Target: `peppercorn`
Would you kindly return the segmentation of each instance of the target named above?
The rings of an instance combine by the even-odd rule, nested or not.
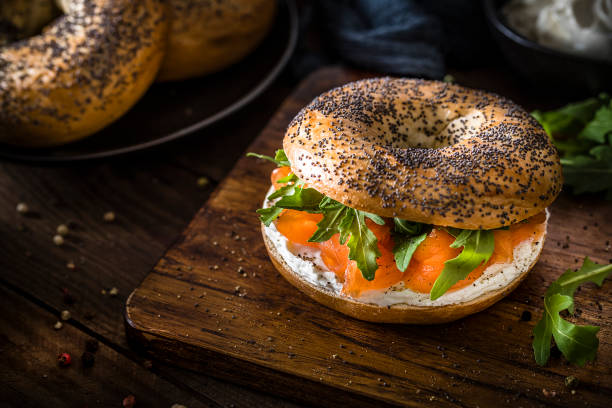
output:
[[[129,395],[123,399],[122,404],[123,408],[132,408],[135,406],[136,402],[135,396],[133,395]]]
[[[571,389],[575,389],[578,385],[578,380],[575,376],[571,375],[567,377],[566,376],[564,382],[566,387]]]
[[[93,339],[90,339],[86,341],[85,346],[86,351],[88,351],[92,353],[94,353],[98,350],[99,346],[99,344],[97,340]]]
[[[69,320],[71,317],[71,313],[67,310],[63,310],[60,315],[61,319],[65,321]]]
[[[71,363],[71,358],[70,354],[64,352],[58,355],[58,362],[60,366],[65,367],[69,366]]]
[[[60,236],[65,236],[69,233],[69,229],[68,228],[65,224],[60,224],[56,229],[57,234],[62,235]]]
[[[197,180],[197,186],[200,188],[204,188],[208,186],[210,182],[208,178],[204,177],[199,177]]]
[[[29,208],[27,204],[22,202],[21,202],[17,204],[16,209],[19,214],[25,214],[29,212]]]
[[[104,214],[103,218],[105,222],[109,222],[109,223],[114,221],[116,217],[115,218],[115,213],[111,211],[109,211]]]
[[[55,235],[53,238],[53,243],[58,246],[62,246],[64,243],[64,238],[60,235]]]
[[[81,358],[81,362],[82,360],[83,367],[88,368],[93,366],[95,361],[95,357],[93,353],[88,351],[86,351],[82,354]]]

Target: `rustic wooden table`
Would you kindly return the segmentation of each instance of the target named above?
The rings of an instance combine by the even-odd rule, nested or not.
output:
[[[169,407],[176,403],[190,407],[205,406],[239,407],[294,406],[288,402],[216,380],[207,375],[187,371],[149,360],[130,349],[126,341],[123,314],[126,298],[147,274],[166,249],[176,238],[216,186],[259,132],[296,83],[285,74],[253,104],[229,119],[179,142],[141,153],[111,160],[61,166],[43,167],[7,162],[0,162],[0,311],[0,349],[4,357],[0,365],[0,406],[45,407],[121,406],[123,398],[133,394],[139,406]],[[93,367],[84,368],[81,359],[87,340],[96,339],[99,344]],[[67,224],[71,230],[62,246],[54,245],[53,237],[59,224]],[[63,352],[71,353],[73,361],[71,367],[59,368],[56,357]],[[71,317],[58,331],[54,327],[64,309],[70,311]],[[19,202],[27,203],[30,213],[21,216],[15,209]],[[104,213],[113,211],[117,219],[111,223],[103,221]],[[211,182],[203,188],[197,184],[200,177],[206,177]],[[109,295],[112,288],[118,289],[115,296]],[[66,290],[74,303],[64,295]]]
[[[192,218],[297,83],[285,74],[253,104],[227,120],[181,141],[149,151],[112,160],[64,166],[41,167],[8,162],[0,162],[0,311],[0,349],[4,357],[0,367],[0,406],[38,407],[57,406],[121,406],[123,398],[133,395],[138,406],[170,407],[177,403],[188,407],[207,406],[263,407],[296,406],[293,402],[214,379],[210,374],[178,369],[171,364],[151,360],[128,345],[125,334],[123,313],[127,296],[143,279]],[[494,90],[524,102],[527,94],[517,88],[515,83],[496,70],[455,74],[462,83]],[[62,246],[54,245],[53,238],[60,223],[68,225],[70,230]],[[91,340],[98,341],[99,349],[93,353],[95,361],[81,361],[83,353],[92,346]],[[70,353],[74,362],[68,367],[59,367],[56,356],[63,352]],[[72,315],[59,330],[54,327],[65,309]],[[30,211],[25,216],[15,211],[18,202],[27,203]],[[111,211],[116,215],[113,222],[104,221],[104,214]],[[197,182],[204,176],[211,182],[202,188]],[[530,99],[527,103],[537,107],[537,99]]]

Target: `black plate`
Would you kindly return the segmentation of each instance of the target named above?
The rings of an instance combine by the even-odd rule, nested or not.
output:
[[[40,149],[29,149],[0,144],[0,157],[18,160],[41,162],[62,162],[95,159],[119,155],[152,147],[180,138],[225,118],[251,102],[273,82],[285,66],[294,50],[298,34],[298,15],[294,0],[279,1],[279,11],[275,24],[262,44],[244,60],[222,72],[204,77],[180,82],[154,84],[137,104],[120,119],[101,131],[83,140],[57,147]]]

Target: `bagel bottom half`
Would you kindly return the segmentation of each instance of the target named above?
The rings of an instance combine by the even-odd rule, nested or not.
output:
[[[308,281],[296,270],[291,267],[279,249],[277,244],[266,233],[266,228],[262,223],[262,233],[264,242],[272,263],[285,279],[300,290],[316,301],[330,308],[355,318],[366,321],[384,323],[425,324],[437,324],[453,321],[478,312],[484,310],[512,292],[524,279],[537,262],[542,250],[546,235],[546,229],[537,243],[530,242],[523,245],[529,245],[528,250],[521,251],[521,256],[513,258],[512,266],[519,270],[512,280],[497,288],[486,291],[476,297],[466,301],[449,304],[421,306],[401,303],[386,306],[360,301],[344,295],[329,288],[318,286]]]

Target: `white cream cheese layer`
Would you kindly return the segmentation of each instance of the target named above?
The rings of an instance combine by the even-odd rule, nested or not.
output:
[[[524,272],[535,262],[543,244],[541,239],[535,242],[531,238],[513,249],[513,263],[495,264],[488,267],[481,276],[470,285],[452,292],[447,292],[439,298],[433,301],[429,299],[429,294],[416,292],[403,287],[403,282],[385,290],[372,290],[362,293],[360,297],[352,299],[360,302],[386,306],[401,304],[421,306],[435,306],[456,304],[472,300],[483,294],[506,286]],[[287,265],[306,281],[320,288],[340,295],[342,288],[342,282],[338,281],[336,274],[328,269],[321,259],[320,250],[307,246],[292,243],[277,230],[273,222],[269,227],[265,227],[265,234]],[[266,201],[264,207],[270,206]]]

